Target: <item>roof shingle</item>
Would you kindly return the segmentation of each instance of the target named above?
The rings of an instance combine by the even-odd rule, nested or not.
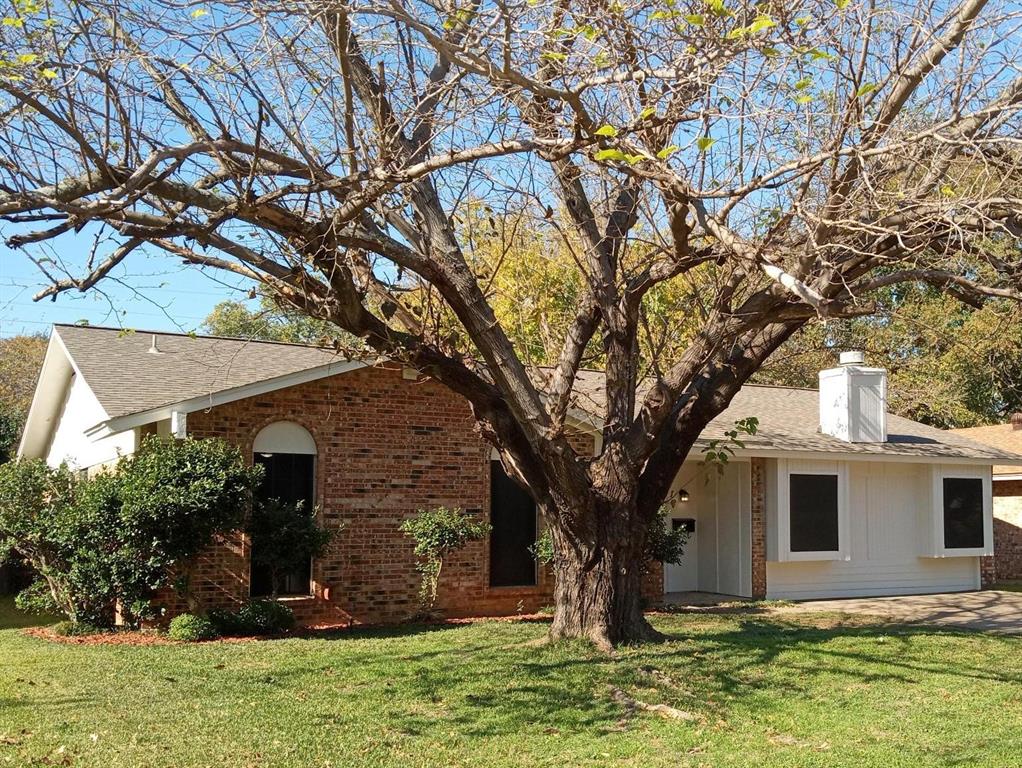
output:
[[[1001,450],[1016,454],[1022,454],[1022,430],[1013,428],[1011,424],[996,425],[958,429],[953,432],[974,441],[985,444]],[[1022,466],[1017,465],[994,465],[993,470],[993,476],[1022,474]]]
[[[348,361],[333,351],[310,346],[181,334],[144,332],[127,332],[116,329],[84,326],[58,325],[55,330],[90,388],[110,418],[139,412],[333,363],[341,364]],[[149,353],[154,336],[159,354]]]
[[[334,364],[341,370],[350,360],[330,350],[311,346],[147,331],[127,332],[112,328],[60,325],[55,329],[81,373],[110,418],[143,412],[247,385]],[[702,441],[722,438],[738,418],[757,417],[760,431],[743,442],[752,450],[894,456],[1022,462],[1022,443],[990,444],[969,439],[974,436],[941,430],[888,414],[889,442],[876,444],[850,444],[819,432],[818,393],[814,390],[746,384],[723,413],[713,420],[701,436]],[[574,406],[599,421],[605,412],[604,377],[601,371],[581,370],[574,389]],[[154,337],[159,354],[150,353]],[[545,378],[543,369],[538,371],[537,378]]]

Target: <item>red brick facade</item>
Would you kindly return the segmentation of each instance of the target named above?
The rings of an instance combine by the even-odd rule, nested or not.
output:
[[[765,599],[767,592],[767,574],[766,563],[767,559],[766,528],[766,458],[751,458],[751,523],[752,595],[753,599]]]
[[[1011,581],[1022,580],[1022,479],[1012,481],[995,481],[993,485],[994,538],[995,552],[996,579],[1002,581]]]
[[[428,379],[408,380],[397,365],[363,369],[245,399],[188,415],[188,433],[197,438],[219,436],[237,445],[251,458],[254,439],[263,427],[277,421],[293,421],[307,428],[316,441],[316,498],[323,524],[340,530],[327,555],[313,563],[313,597],[288,599],[301,622],[374,623],[401,621],[416,612],[419,580],[411,541],[398,530],[401,522],[421,509],[445,505],[489,515],[489,447],[478,435],[467,402],[446,388]],[[437,605],[447,616],[497,615],[534,611],[552,602],[552,575],[540,567],[536,587],[489,587],[489,540],[472,543],[444,564]],[[249,597],[248,544],[239,536],[199,558],[192,572],[191,587],[206,607],[237,605]],[[662,569],[657,565],[645,580],[644,595],[655,603],[663,593]],[[171,614],[185,609],[180,600],[167,593],[159,600]]]

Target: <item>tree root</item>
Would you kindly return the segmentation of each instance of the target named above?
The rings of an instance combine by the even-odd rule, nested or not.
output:
[[[651,704],[634,699],[618,687],[611,685],[609,689],[613,700],[623,706],[626,711],[626,716],[631,716],[638,710],[654,713],[666,719],[677,720],[688,722],[697,722],[701,719],[695,714],[663,704]]]

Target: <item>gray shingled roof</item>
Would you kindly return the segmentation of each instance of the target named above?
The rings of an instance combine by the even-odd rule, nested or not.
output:
[[[746,384],[727,409],[709,424],[700,437],[701,442],[724,438],[724,432],[733,428],[736,420],[752,416],[759,420],[757,435],[743,439],[748,450],[763,449],[790,452],[850,453],[883,456],[907,456],[980,459],[1022,462],[1022,456],[968,438],[956,433],[935,428],[888,413],[888,442],[851,444],[819,432],[819,399],[817,390],[797,388]],[[602,371],[586,370],[580,372],[575,391],[575,406],[588,413],[601,416],[605,411]]]
[[[139,412],[333,363],[344,364],[347,360],[332,351],[310,346],[167,333],[125,332],[117,329],[58,324],[56,331],[88,385],[111,418]],[[154,334],[160,354],[149,353]]]
[[[329,350],[309,346],[178,334],[143,332],[125,333],[116,329],[60,325],[56,330],[82,375],[111,418],[137,413],[334,363],[341,369],[349,360]],[[723,414],[713,421],[700,437],[703,441],[722,438],[738,418],[755,417],[759,420],[759,434],[744,441],[750,450],[868,454],[880,456],[980,459],[1003,464],[1022,463],[1022,456],[893,415],[888,415],[889,442],[878,444],[852,444],[818,433],[818,393],[814,390],[768,386],[746,385]],[[604,412],[603,373],[598,371],[579,371],[573,405],[598,420]],[[148,353],[154,334],[160,354]]]
[[[955,434],[983,444],[992,446],[997,449],[1022,455],[1022,429],[1015,429],[1011,423],[953,430]],[[993,469],[993,475],[1016,475],[1022,473],[1022,466],[1016,465],[995,465]]]

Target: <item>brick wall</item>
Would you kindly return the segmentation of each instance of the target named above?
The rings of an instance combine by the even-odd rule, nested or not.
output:
[[[998,481],[993,484],[994,535],[996,576],[997,580],[1022,580],[1022,480],[1016,481]]]
[[[195,437],[221,437],[237,445],[250,457],[255,436],[265,425],[287,419],[307,428],[317,442],[316,501],[324,526],[341,529],[326,555],[313,563],[313,597],[288,599],[301,622],[379,623],[403,620],[416,611],[419,580],[411,541],[399,531],[400,523],[420,509],[442,505],[474,511],[488,518],[490,448],[479,436],[466,401],[431,379],[407,380],[396,365],[359,370],[223,405],[188,417],[188,433]],[[489,540],[471,543],[444,564],[437,605],[448,616],[498,615],[534,611],[552,602],[552,574],[541,567],[536,587],[489,587]],[[248,598],[248,543],[239,535],[201,556],[192,576],[193,588],[206,606],[232,606]],[[656,565],[643,583],[647,599],[654,603],[662,593],[662,570]],[[171,614],[185,609],[180,599],[164,592],[160,601]]]
[[[755,457],[751,459],[751,540],[752,580],[752,598],[757,599],[765,599],[767,591],[766,546],[766,459]]]

